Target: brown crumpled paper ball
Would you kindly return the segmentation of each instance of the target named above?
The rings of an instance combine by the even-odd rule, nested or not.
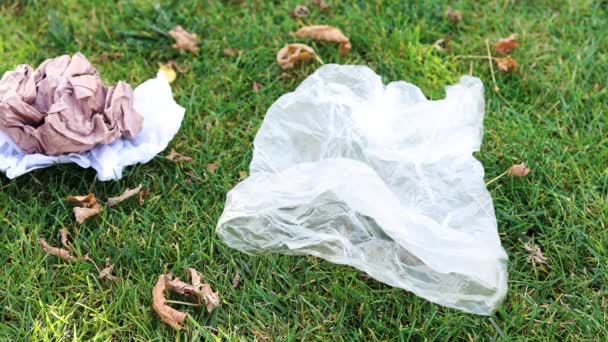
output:
[[[115,86],[108,87],[103,85],[97,71],[81,53],[72,56],[64,55],[44,61],[35,71],[28,65],[18,65],[15,70],[6,72],[0,81],[0,130],[4,132],[26,153],[41,153],[47,155],[55,155],[84,152],[100,144],[108,144],[123,136],[127,138],[133,138],[141,131],[144,118],[133,109],[133,92],[130,85],[120,80]]]

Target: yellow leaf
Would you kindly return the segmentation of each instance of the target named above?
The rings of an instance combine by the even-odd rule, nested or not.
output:
[[[159,69],[158,71],[166,78],[169,83],[172,83],[176,78],[176,71],[173,69],[167,64],[159,64]]]

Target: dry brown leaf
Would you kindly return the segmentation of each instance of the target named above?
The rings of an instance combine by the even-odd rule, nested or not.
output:
[[[111,281],[115,281],[119,279],[118,277],[114,276],[111,274],[113,270],[114,266],[115,265],[110,264],[108,259],[107,261],[106,259],[106,264],[104,269],[103,270],[99,272],[98,278],[101,279],[106,279]]]
[[[197,45],[198,41],[198,35],[194,33],[186,32],[180,24],[173,29],[169,31],[169,35],[175,40],[175,44],[173,44],[172,48],[180,49],[196,53],[200,49]]]
[[[445,17],[450,21],[454,23],[459,23],[461,20],[462,22],[462,14],[460,11],[452,9],[451,7],[448,7],[445,12]]]
[[[191,282],[194,287],[201,295],[205,303],[208,312],[211,313],[220,303],[219,297],[219,293],[217,292],[214,293],[209,285],[201,282],[201,277],[197,270],[188,267],[187,272],[191,278]]]
[[[219,164],[217,163],[211,163],[207,164],[207,170],[211,172],[211,173],[215,173],[218,168],[219,168]]]
[[[142,190],[142,186],[141,184],[136,187],[137,188],[131,189],[127,188],[120,196],[115,197],[111,197],[107,199],[107,205],[111,207],[116,205],[124,201],[129,198],[138,194]]]
[[[516,70],[518,66],[518,65],[515,59],[514,59],[509,56],[508,56],[504,58],[494,58],[494,60],[496,64],[499,69],[500,70],[504,72],[512,72]]]
[[[343,34],[341,30],[335,27],[327,25],[314,25],[312,26],[304,26],[300,28],[297,32],[290,32],[290,35],[294,37],[308,38],[316,40],[338,43],[340,44],[339,51],[341,55],[348,53],[351,49],[351,45],[348,37]]]
[[[293,43],[295,44],[287,44],[277,52],[277,61],[282,69],[289,69],[294,67],[296,62],[301,61],[306,61],[317,56],[313,48],[307,45],[303,44]]]
[[[65,261],[76,261],[77,259],[73,256],[69,250],[50,246],[44,239],[41,238],[37,240],[39,244],[46,253],[50,255],[57,256],[58,256]]]
[[[67,241],[68,236],[68,232],[66,228],[62,228],[60,231],[60,236],[63,247],[69,250],[71,249],[68,244],[68,239]]]
[[[145,202],[145,198],[149,192],[144,188],[143,187],[139,193],[139,202],[140,206],[143,206]]]
[[[82,196],[68,196],[66,200],[71,203],[75,203],[82,207],[92,207],[97,204],[97,201],[94,194],[90,192],[90,194]]]
[[[518,46],[517,38],[517,34],[511,34],[509,37],[505,38],[500,38],[498,42],[493,45],[494,49],[497,53],[502,54],[506,54],[510,52],[516,47]]]
[[[234,276],[232,280],[232,287],[234,288],[238,287],[238,286],[240,282],[240,273],[237,271]]]
[[[169,155],[166,156],[167,159],[172,161],[179,162],[183,162],[181,161],[188,162],[192,160],[192,158],[181,154],[172,149]]]
[[[77,221],[82,224],[89,218],[93,216],[97,215],[101,213],[103,209],[97,201],[93,193],[83,196],[68,196],[67,201],[71,203],[77,203],[80,207],[73,208],[74,215]]]
[[[254,81],[253,80],[252,86],[252,90],[255,92],[259,92],[263,86],[261,83]]]
[[[191,284],[186,283],[182,281],[178,278],[173,279],[172,275],[170,274],[166,276],[167,288],[176,293],[183,295],[191,295],[197,298],[197,302],[200,303],[202,298],[202,294]]]
[[[547,259],[543,254],[539,246],[535,244],[531,245],[527,242],[524,247],[527,252],[531,253],[531,254],[527,260],[535,265],[547,265],[548,260]]]
[[[450,42],[452,38],[452,34],[451,33],[445,36],[445,37],[438,40],[433,44],[433,48],[434,48],[439,51],[444,52],[449,52],[451,49],[449,45]]]
[[[228,57],[234,57],[238,55],[239,52],[240,51],[234,48],[228,47],[230,48],[225,48],[223,51],[224,55]]]
[[[329,8],[330,6],[323,0],[314,0],[313,3],[318,6],[321,10],[325,10]]]
[[[297,17],[298,18],[306,17],[310,15],[310,11],[309,10],[306,6],[300,5],[296,5],[296,6],[293,12],[293,16]]]
[[[102,208],[98,203],[96,206],[89,208],[85,208],[77,207],[73,208],[73,211],[76,219],[78,223],[82,224],[87,220],[92,217],[98,215],[102,212]]]
[[[123,53],[117,53],[119,52],[111,53],[104,52],[99,55],[99,60],[100,62],[104,62],[108,60],[113,60],[118,59],[123,57]]]
[[[508,169],[507,174],[508,174],[512,176],[519,177],[523,177],[527,176],[530,172],[530,169],[526,166],[525,162],[520,164],[513,165]]]
[[[179,311],[174,309],[167,305],[164,292],[168,288],[166,275],[162,274],[159,277],[157,282],[152,291],[153,307],[154,311],[160,316],[161,320],[177,330],[181,330],[184,326],[182,325],[188,314]]]
[[[246,171],[240,171],[239,174],[239,180],[243,180],[248,177],[248,175]]]

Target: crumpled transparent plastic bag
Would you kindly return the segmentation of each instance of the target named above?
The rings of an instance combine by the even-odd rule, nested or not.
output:
[[[255,139],[249,177],[229,192],[224,211],[217,225],[217,234],[230,246],[246,253],[261,254],[276,252],[291,255],[312,255],[340,264],[350,265],[387,284],[408,290],[430,301],[472,313],[486,315],[492,313],[504,298],[507,288],[507,255],[501,246],[491,197],[485,186],[483,166],[471,154],[481,146],[484,110],[483,85],[478,78],[463,76],[458,84],[446,87],[446,99],[429,101],[417,86],[401,81],[383,85],[380,77],[366,66],[324,65],[310,76],[293,92],[283,96],[271,106]]]
[[[160,72],[156,78],[148,80],[133,90],[133,105],[136,111],[144,118],[143,127],[140,133],[132,139],[120,138],[109,144],[96,146],[91,150],[80,153],[73,153],[56,156],[49,156],[38,153],[26,154],[4,133],[0,131],[0,169],[8,178],[12,179],[34,170],[62,163],[75,163],[81,167],[86,168],[93,167],[97,172],[97,178],[101,181],[121,179],[124,167],[140,163],[147,163],[159,153],[163,151],[179,130],[186,110],[174,101],[170,85],[164,76]]]

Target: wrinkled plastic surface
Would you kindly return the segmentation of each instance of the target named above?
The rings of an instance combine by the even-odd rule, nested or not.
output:
[[[271,106],[255,139],[249,177],[228,193],[225,209],[218,223],[217,232],[228,245],[244,252],[255,254],[275,252],[293,255],[312,255],[360,269],[379,281],[408,290],[433,302],[477,314],[489,314],[499,305],[507,290],[507,256],[500,244],[492,201],[484,183],[482,165],[471,154],[481,146],[484,107],[483,86],[478,78],[464,76],[458,84],[446,88],[447,96],[443,101],[429,101],[416,86],[401,81],[384,85],[378,75],[365,66],[325,65],[307,78],[294,92],[284,95]]]
[[[133,94],[133,105],[135,109],[144,119],[143,127],[140,133],[133,139],[120,138],[108,145],[98,145],[89,151],[56,156],[49,156],[37,153],[33,154],[25,154],[7,135],[0,131],[0,171],[4,171],[8,178],[14,178],[34,170],[62,163],[74,163],[84,168],[93,167],[97,172],[98,180],[105,181],[121,178],[124,167],[138,163],[146,163],[164,150],[180,128],[184,115],[185,109],[177,104],[173,99],[170,85],[160,73],[157,78],[148,80],[137,87]]]

